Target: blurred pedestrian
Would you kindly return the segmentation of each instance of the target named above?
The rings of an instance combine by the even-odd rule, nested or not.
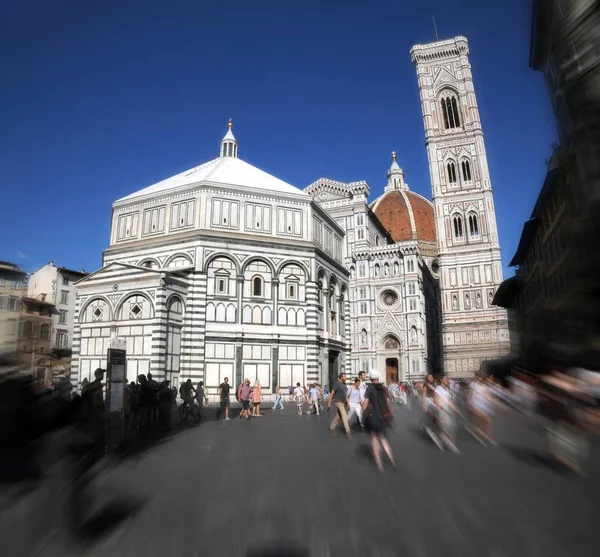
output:
[[[262,389],[260,383],[257,378],[252,389],[251,395],[252,405],[253,405],[252,412],[252,417],[261,417],[260,410],[260,406],[262,399]]]
[[[334,433],[341,420],[345,431],[349,437],[352,433],[349,426],[346,410],[348,406],[346,379],[346,374],[343,372],[339,374],[338,381],[334,384],[328,404],[328,411],[331,407],[331,403],[334,402],[336,409],[336,413],[330,424],[330,431]]]
[[[386,431],[391,425],[393,419],[393,415],[389,403],[389,397],[386,387],[380,383],[380,373],[376,370],[372,369],[368,374],[372,384],[367,387],[364,399],[362,403],[363,414],[366,428],[370,436],[372,453],[375,464],[379,472],[383,472],[382,451],[386,455],[394,470],[396,467],[391,447],[387,438]]]
[[[275,392],[276,397],[274,405],[272,409],[274,410],[277,409],[278,405],[279,405],[281,410],[285,410],[284,409],[282,402],[282,395],[281,390],[279,386],[277,386]]]

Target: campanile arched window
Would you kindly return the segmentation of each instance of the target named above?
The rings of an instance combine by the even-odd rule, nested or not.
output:
[[[456,167],[454,161],[449,161],[447,164],[448,183],[453,184],[457,182],[457,178]]]
[[[468,218],[469,228],[469,232],[471,236],[476,237],[479,235],[479,229],[478,218],[476,214],[475,213],[471,213]]]
[[[443,91],[441,98],[441,109],[444,125],[444,129],[449,129],[458,128],[461,126],[458,106],[458,101],[456,95],[450,91]]]
[[[461,239],[464,237],[463,226],[463,220],[461,216],[460,215],[456,215],[453,217],[453,221],[454,235],[456,239]]]
[[[465,159],[461,162],[462,171],[462,175],[463,181],[467,182],[472,180],[472,177],[470,164],[469,160]]]

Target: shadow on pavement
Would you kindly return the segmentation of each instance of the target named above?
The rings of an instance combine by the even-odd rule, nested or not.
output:
[[[202,427],[203,423],[215,421],[218,419],[218,409],[214,408],[204,408],[202,412],[202,417],[200,421],[196,422],[190,417],[183,422],[178,415],[178,407],[174,407],[171,420],[171,427],[168,429],[158,425],[146,432],[132,432],[111,454],[112,460],[121,461],[138,457],[150,449],[169,442],[176,436],[181,433],[195,428]]]
[[[563,475],[567,475],[567,470],[550,456],[539,451],[525,447],[518,447],[503,445],[502,449],[519,461],[529,465],[544,467],[558,474]]]
[[[370,443],[362,443],[356,446],[356,456],[361,459],[366,460],[371,464],[374,465],[374,462],[371,450]]]
[[[295,544],[287,542],[275,542],[258,545],[249,549],[246,553],[244,557],[310,557],[310,551],[305,547],[299,544]]]
[[[102,509],[83,524],[80,528],[78,533],[78,537],[82,542],[91,543],[108,534],[126,519],[132,517],[143,507],[144,503],[142,500],[122,497],[109,503]]]

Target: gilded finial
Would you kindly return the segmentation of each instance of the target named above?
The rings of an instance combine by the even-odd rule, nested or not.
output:
[[[231,131],[232,125],[232,120],[230,117],[228,123],[228,127]]]
[[[396,161],[396,152],[394,151],[392,151],[392,160],[395,161]]]

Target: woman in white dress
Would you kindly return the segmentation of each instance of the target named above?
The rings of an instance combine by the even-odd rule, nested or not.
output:
[[[492,422],[493,408],[492,394],[489,385],[488,379],[480,372],[471,384],[468,402],[468,406],[472,413],[475,430],[475,434],[482,442],[486,441],[491,444],[495,445]]]
[[[444,445],[455,453],[459,452],[455,444],[456,422],[456,415],[461,413],[453,402],[449,384],[449,380],[447,376],[443,376],[440,380],[439,384],[436,388],[434,394],[434,402],[438,410],[437,417],[437,426],[439,436]]]

